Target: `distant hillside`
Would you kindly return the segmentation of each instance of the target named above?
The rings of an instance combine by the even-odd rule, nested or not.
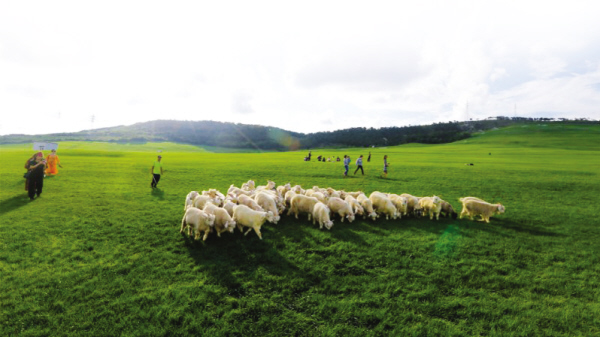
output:
[[[213,146],[227,148],[254,149],[268,151],[281,151],[327,147],[351,147],[390,146],[408,143],[421,143],[430,144],[447,143],[468,138],[475,132],[519,124],[545,123],[560,124],[599,124],[599,121],[571,120],[552,121],[544,118],[536,119],[512,118],[496,118],[479,121],[451,122],[417,126],[376,128],[356,128],[307,134],[293,132],[274,127],[209,121],[188,121],[160,120],[135,124],[130,126],[121,126],[70,133],[64,133],[41,135],[14,135],[0,136],[0,144],[10,144],[40,141],[98,141],[132,143],[157,142],[165,141],[203,146]]]

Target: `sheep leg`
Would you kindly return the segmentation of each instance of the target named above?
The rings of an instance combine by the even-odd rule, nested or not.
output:
[[[253,228],[249,228],[244,234],[246,236],[252,229]]]
[[[204,232],[203,241],[207,241],[206,240],[210,232],[209,230],[205,230]]]
[[[184,229],[188,226],[187,225],[185,218],[185,215],[183,219],[182,218],[182,223],[180,231],[180,233],[183,233]]]
[[[255,232],[262,241],[262,235],[260,231],[260,227],[253,227]]]

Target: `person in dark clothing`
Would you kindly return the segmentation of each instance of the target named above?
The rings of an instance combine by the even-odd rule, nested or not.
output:
[[[26,186],[30,200],[34,200],[34,196],[40,197],[43,187],[44,172],[46,168],[46,161],[43,156],[43,152],[39,152],[31,158],[26,164],[25,168],[28,169],[28,175],[27,179]]]
[[[308,159],[309,162],[311,159],[312,154],[310,150],[307,157]]]
[[[371,153],[370,151],[367,159],[367,162],[370,162],[371,157]]]

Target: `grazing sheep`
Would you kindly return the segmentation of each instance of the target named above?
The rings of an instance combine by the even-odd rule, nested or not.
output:
[[[286,207],[284,197],[275,190],[262,190],[258,191],[257,189],[258,192],[267,194],[271,196],[274,200],[277,206],[278,212],[281,213],[285,210]],[[254,198],[256,199],[256,194]]]
[[[341,218],[341,222],[344,222],[344,218],[347,218],[350,223],[354,221],[355,217],[354,213],[350,205],[345,201],[340,198],[336,197],[331,197],[328,201],[327,205],[333,214],[338,214]]]
[[[381,213],[385,214],[387,221],[391,218],[395,220],[398,212],[396,206],[392,202],[387,196],[386,194],[380,192],[374,191],[369,197],[374,209]]]
[[[255,200],[248,196],[244,195],[240,195],[238,198],[238,204],[241,205],[245,205],[252,209],[256,211],[264,211],[256,202]]]
[[[273,223],[276,224],[280,220],[279,211],[274,197],[270,193],[266,193],[262,191],[256,194],[255,199],[256,203],[265,211],[269,211],[274,214],[274,218]]]
[[[213,225],[214,227],[215,216],[211,214],[208,214],[197,208],[191,207],[186,210],[182,220],[182,225],[180,230],[181,234],[187,227],[188,231],[188,235],[192,237],[192,232],[194,232],[194,239],[197,240],[200,238],[200,232],[204,232],[203,241],[207,239],[208,235],[212,230]]]
[[[221,208],[210,203],[206,203],[206,204],[203,210],[206,214],[210,214],[215,216],[214,227],[216,231],[218,236],[220,237],[222,232],[228,231],[232,233],[235,227],[235,223],[231,217],[225,209]]]
[[[442,201],[437,195],[432,197],[424,197],[419,200],[419,206],[423,211],[422,216],[430,215],[430,219],[433,219],[434,215],[436,218],[436,220],[439,220],[439,215],[441,211],[442,207],[441,203]]]
[[[373,209],[373,205],[370,199],[366,197],[366,195],[362,194],[362,193],[358,195],[357,200],[361,205],[364,209],[365,213],[364,212],[363,218],[370,217],[375,221],[379,216]]]
[[[238,205],[234,207],[234,214],[233,219],[236,223],[238,229],[242,232],[242,225],[250,228],[243,234],[246,235],[253,229],[262,241],[262,235],[260,231],[262,225],[267,221],[273,222],[274,216],[272,212],[267,212],[255,211],[244,205]]]
[[[490,217],[495,214],[500,214],[505,212],[505,207],[500,204],[491,204],[484,201],[477,200],[465,198],[458,199],[463,203],[462,208],[463,206],[460,216],[461,219],[466,215],[470,217],[471,220],[473,220],[475,216],[480,215],[481,217],[480,221],[484,221],[489,224]]]
[[[360,203],[351,195],[347,194],[345,198],[344,199],[351,207],[353,211],[353,213],[357,216],[363,216],[364,218],[365,211],[364,213],[364,209]]]
[[[312,197],[308,197],[303,195],[298,194],[291,199],[291,204],[289,210],[287,214],[288,216],[294,214],[296,219],[298,219],[298,214],[303,213],[307,213],[309,222],[311,220],[312,212],[315,204],[320,201],[316,198]]]
[[[330,210],[323,202],[318,202],[314,205],[312,214],[313,216],[313,225],[318,222],[321,230],[324,226],[329,230],[333,227],[333,223],[330,219]]]
[[[421,211],[419,204],[418,206],[419,198],[409,194],[404,193],[399,196],[402,197],[406,198],[407,202],[407,214],[418,215]]]
[[[445,217],[450,217],[450,215],[453,219],[457,219],[458,215],[455,211],[450,203],[446,201],[442,200],[441,207],[442,207],[441,212]]]
[[[199,194],[199,192],[195,191],[190,191],[186,197],[184,205],[184,212],[188,208],[193,206],[193,201]]]
[[[402,215],[406,216],[407,214],[408,209],[407,204],[407,199],[396,194],[389,194],[388,196],[389,198],[396,207],[398,211],[398,216],[400,219]]]

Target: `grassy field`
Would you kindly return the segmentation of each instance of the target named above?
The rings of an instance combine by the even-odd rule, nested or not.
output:
[[[131,145],[92,143],[61,143],[59,154],[64,167],[58,176],[45,178],[43,195],[30,203],[24,190],[23,165],[32,152],[31,144],[0,147],[3,166],[0,177],[0,336],[80,336],[158,336],[169,335],[238,336],[354,336],[600,335],[600,229],[597,218],[600,189],[600,126],[556,126],[551,124],[494,130],[457,143],[433,146],[413,144],[404,146],[372,149],[373,159],[365,165],[366,176],[342,177],[343,167],[340,163],[303,162],[303,152],[227,154],[185,145],[158,143]],[[263,185],[267,179],[310,187],[314,185],[339,189],[407,193],[420,196],[437,194],[460,210],[459,196],[476,196],[506,205],[506,213],[492,218],[490,224],[465,220],[415,219],[337,222],[329,232],[307,222],[284,217],[278,225],[265,224],[261,241],[254,233],[244,236],[239,232],[196,242],[179,233],[185,196],[189,191],[216,188],[225,192],[231,183],[239,186],[250,178]],[[157,190],[150,190],[150,167],[160,149],[166,171]],[[349,156],[367,155],[368,149],[313,150],[313,155]],[[379,178],[384,153],[391,164],[388,179]]]

